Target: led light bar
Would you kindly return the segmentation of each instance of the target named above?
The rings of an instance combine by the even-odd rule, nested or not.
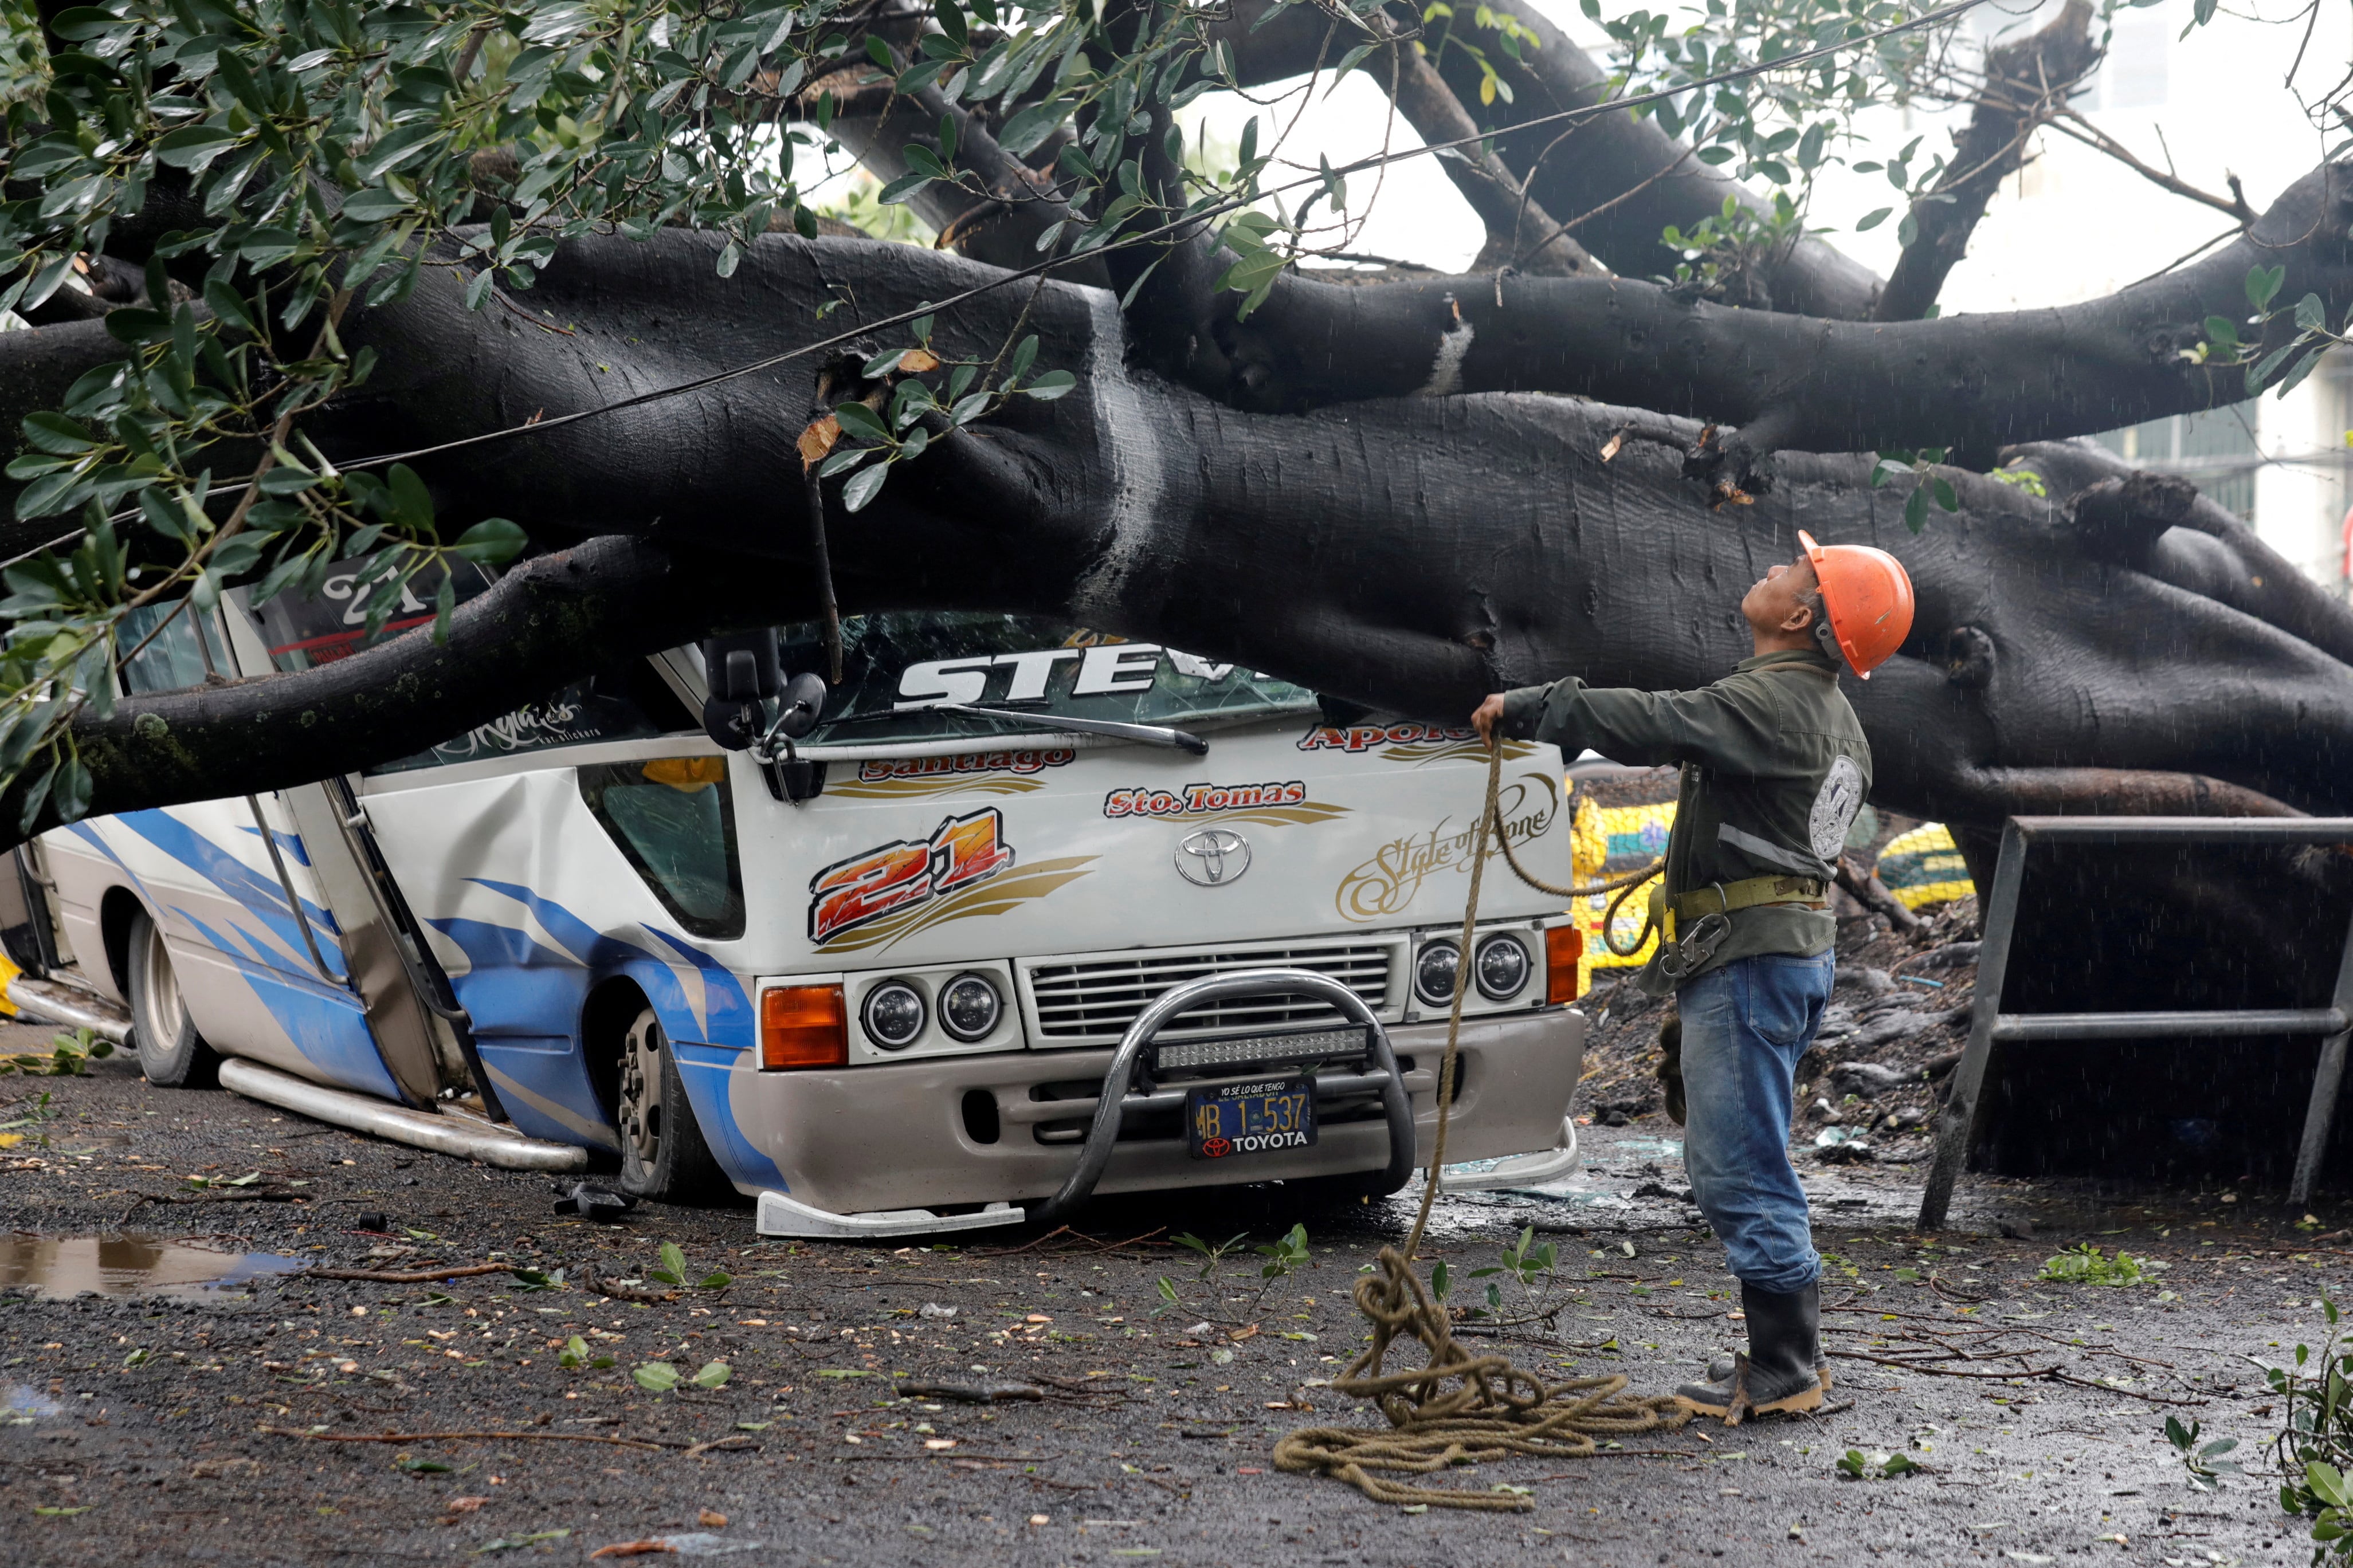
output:
[[[1361,1026],[1338,1029],[1227,1037],[1167,1044],[1156,1047],[1155,1061],[1157,1069],[1202,1068],[1248,1063],[1317,1060],[1364,1056],[1368,1045],[1366,1031]]]

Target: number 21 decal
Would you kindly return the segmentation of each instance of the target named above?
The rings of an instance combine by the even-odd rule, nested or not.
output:
[[[893,912],[982,881],[1014,864],[1015,853],[1002,839],[1000,813],[993,807],[944,820],[927,841],[903,840],[882,846],[819,871],[810,884],[809,938],[813,944]]]

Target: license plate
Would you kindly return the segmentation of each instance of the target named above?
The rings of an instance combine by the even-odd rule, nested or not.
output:
[[[1312,1079],[1293,1076],[1191,1089],[1187,1100],[1189,1152],[1196,1159],[1219,1159],[1313,1146],[1317,1141]]]

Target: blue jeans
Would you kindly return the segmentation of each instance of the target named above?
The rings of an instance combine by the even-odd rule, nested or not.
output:
[[[1833,954],[1810,957],[1770,953],[1735,960],[1692,981],[1678,991],[1686,1110],[1685,1165],[1697,1204],[1725,1247],[1731,1273],[1743,1282],[1774,1293],[1794,1292],[1816,1281],[1820,1261],[1811,1244],[1807,1201],[1788,1154],[1797,1065],[1819,1028],[1833,982]]]

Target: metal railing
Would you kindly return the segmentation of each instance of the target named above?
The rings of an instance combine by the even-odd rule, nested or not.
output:
[[[2000,1012],[2030,842],[2129,845],[2194,844],[2262,846],[2353,844],[2353,818],[2277,817],[2268,818],[2021,816],[2007,821],[1992,886],[1983,907],[1983,930],[1969,1038],[1937,1122],[1934,1160],[1917,1221],[1924,1232],[1943,1227],[1955,1184],[1975,1136],[1980,1090],[1993,1044],[2000,1042],[2200,1037],[2323,1036],[2324,1040],[2309,1099],[2290,1191],[2292,1204],[2307,1205],[2328,1142],[2353,1026],[2353,929],[2348,931],[2330,1005],[2326,1008],[2020,1014]]]

